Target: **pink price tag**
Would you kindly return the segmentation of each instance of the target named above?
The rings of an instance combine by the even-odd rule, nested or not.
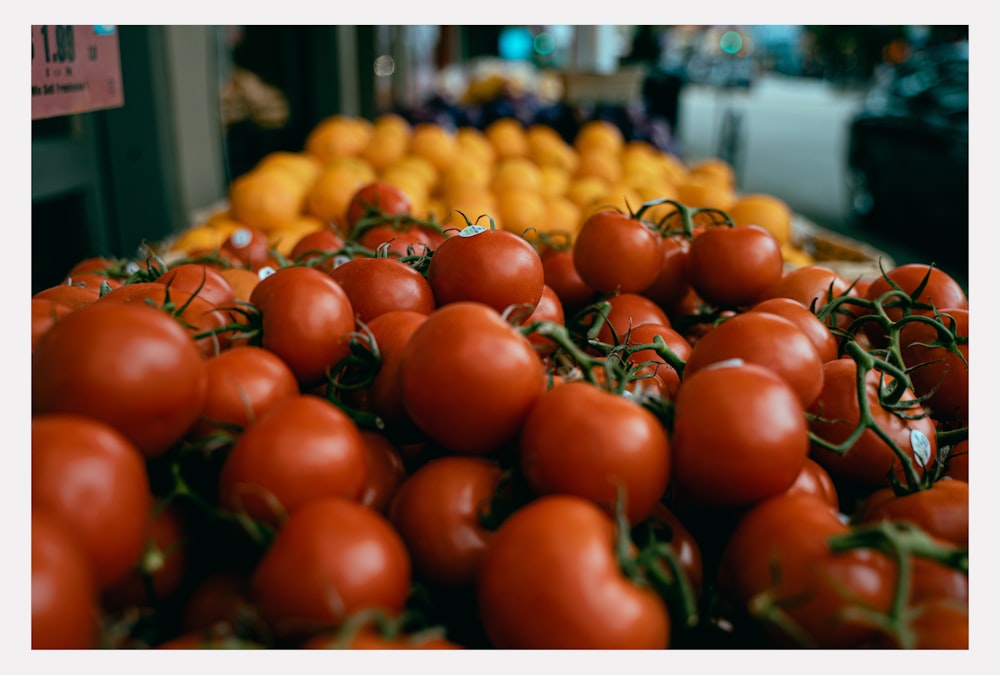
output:
[[[118,32],[116,26],[74,25],[32,25],[32,120],[118,107],[124,105]]]

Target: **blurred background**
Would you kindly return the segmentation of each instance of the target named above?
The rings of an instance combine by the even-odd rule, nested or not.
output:
[[[720,25],[230,26],[126,26],[117,27],[125,103],[122,107],[32,120],[32,286],[36,290],[58,282],[75,262],[91,255],[132,256],[142,242],[163,240],[190,226],[196,215],[225,199],[230,182],[272,151],[302,151],[308,133],[330,115],[372,118],[393,111],[411,122],[483,128],[504,116],[552,126],[568,142],[589,119],[614,121],[628,140],[643,140],[688,162],[717,157],[731,164],[740,193],[765,192],[783,199],[800,217],[888,252],[897,264],[934,261],[968,288],[968,25]]]

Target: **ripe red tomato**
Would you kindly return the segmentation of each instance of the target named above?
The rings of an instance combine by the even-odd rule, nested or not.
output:
[[[501,449],[516,437],[529,410],[546,389],[544,366],[529,340],[509,324],[492,308],[476,302],[454,302],[438,308],[412,334],[400,356],[399,375],[404,407],[411,419],[427,436],[452,452],[479,454],[491,454]]]
[[[435,251],[427,270],[427,278],[439,306],[462,301],[480,302],[501,313],[513,305],[523,305],[532,308],[536,307],[541,297],[545,281],[542,261],[535,249],[522,237],[508,231],[496,229],[466,228],[456,236],[448,238]]]
[[[395,216],[402,216],[411,214],[411,205],[407,196],[400,188],[393,184],[381,181],[376,181],[362,186],[353,196],[350,201],[346,213],[346,222],[350,232],[362,219],[369,218],[390,219]]]
[[[824,383],[822,392],[808,410],[814,417],[808,423],[812,433],[830,443],[839,444],[845,441],[855,429],[860,419],[857,385],[857,364],[852,358],[843,358],[824,363]],[[810,455],[827,470],[836,481],[844,481],[856,487],[872,490],[890,485],[888,475],[893,469],[899,479],[905,481],[902,464],[889,445],[871,429],[866,429],[844,456],[814,444]],[[934,466],[937,454],[936,434],[931,418],[907,419],[920,414],[919,407],[908,412],[906,418],[892,413],[881,405],[878,398],[879,372],[870,369],[866,376],[867,405],[875,422],[899,447],[911,460],[918,476],[922,476],[926,467]],[[914,401],[911,391],[902,394],[901,402]]]
[[[938,308],[968,309],[968,298],[961,286],[956,280],[939,268],[927,264],[911,263],[894,268],[872,281],[865,294],[866,299],[873,301],[894,290],[893,283],[904,292],[912,296],[920,286],[925,285],[919,296],[913,297],[914,301]],[[885,330],[877,323],[869,321],[863,324],[863,331],[875,346],[882,347],[886,342]],[[899,306],[899,300],[893,299],[887,301],[884,306],[888,318],[892,321],[898,321],[903,315],[903,308]],[[913,308],[910,313],[932,316],[933,312],[927,309]]]
[[[92,565],[95,578],[102,589],[109,588],[126,576],[142,555],[153,502],[144,459],[134,445],[115,429],[102,422],[75,414],[50,414],[32,417],[32,504],[34,510],[46,510],[65,523]]]
[[[407,310],[429,315],[436,306],[434,293],[426,278],[411,266],[392,258],[377,257],[373,258],[355,258],[344,263],[330,272],[331,278],[343,287],[349,299],[357,319],[366,323],[383,313],[394,310]]]
[[[394,440],[410,440],[421,437],[405,409],[399,370],[403,351],[407,342],[416,330],[426,319],[427,315],[416,312],[402,310],[386,312],[372,320],[368,328],[377,345],[381,359],[381,364],[369,389],[371,409],[385,422],[385,433]]]
[[[399,613],[403,609],[411,585],[411,565],[408,552],[400,536],[384,517],[373,510],[350,499],[330,497],[317,500],[292,514],[281,528],[252,574],[252,595],[265,619],[279,636],[300,642],[320,631],[338,627],[350,616],[360,611],[380,609],[389,613]]]
[[[651,518],[648,522],[657,534],[657,540],[668,544],[687,578],[696,594],[700,594],[704,584],[704,566],[701,546],[693,534],[681,521],[673,511],[661,502],[655,506]]]
[[[147,457],[157,456],[182,439],[194,423],[204,405],[207,383],[204,358],[182,325],[161,310],[135,303],[122,304],[98,302],[69,314],[51,328],[38,345],[32,359],[32,414],[60,412],[81,414],[109,424],[128,438]]]
[[[175,291],[183,291],[192,295],[196,295],[217,308],[229,308],[235,305],[236,297],[235,292],[227,279],[215,268],[204,264],[194,263],[182,263],[169,268],[153,281],[169,286],[172,298]]]
[[[684,237],[679,235],[666,237],[663,242],[663,257],[659,273],[651,285],[642,291],[642,295],[648,297],[661,307],[666,308],[672,307],[682,301],[691,289],[690,283],[687,276],[686,262],[690,247],[690,241]]]
[[[358,244],[373,251],[377,251],[384,246],[389,257],[396,258],[411,255],[423,255],[433,248],[432,241],[427,232],[411,223],[396,225],[386,223],[369,228],[356,240]]]
[[[519,325],[528,326],[537,321],[546,321],[565,326],[565,315],[561,301],[553,289],[545,284],[540,300],[535,308]],[[527,337],[541,357],[547,356],[555,352],[557,345],[552,339],[537,332],[530,332]]]
[[[829,474],[821,465],[811,458],[807,457],[804,461],[802,469],[792,485],[788,488],[788,492],[794,494],[805,494],[813,496],[827,502],[834,511],[839,511],[839,496],[832,478]]]
[[[263,231],[248,227],[242,227],[231,233],[219,248],[219,257],[233,265],[255,270],[271,260],[271,247],[268,235]]]
[[[670,327],[670,321],[666,313],[654,302],[645,296],[634,293],[621,293],[608,297],[605,301],[611,306],[597,335],[596,339],[607,344],[619,344],[625,342],[628,331],[633,327],[646,323],[651,323]]]
[[[521,430],[519,445],[521,468],[528,483],[537,494],[572,494],[595,502],[612,514],[620,490],[624,491],[625,511],[630,523],[637,523],[649,517],[666,491],[670,478],[671,466],[670,441],[659,419],[647,409],[626,398],[600,389],[582,380],[560,383],[544,393],[532,407]]]
[[[216,570],[212,570],[194,584],[185,596],[180,612],[180,629],[183,634],[208,632],[219,626],[229,627],[234,630],[237,626],[246,629],[252,634],[264,634],[263,625],[256,607],[250,595],[250,578],[247,572],[224,568]]]
[[[657,278],[663,263],[663,236],[639,220],[616,210],[606,209],[592,214],[583,224],[577,234],[573,246],[574,265],[579,275],[590,288],[599,293],[617,292],[628,293],[640,293],[649,287]]]
[[[321,262],[316,263],[316,267],[330,273],[339,262],[336,254],[344,249],[345,243],[342,237],[333,229],[325,226],[323,229],[309,233],[300,238],[290,252],[290,260],[296,264],[305,264],[318,258],[324,258]]]
[[[943,479],[935,482],[928,488],[904,495],[895,495],[891,488],[883,488],[869,495],[864,504],[860,516],[860,522],[876,522],[883,520],[910,522],[935,537],[962,546],[968,547],[969,519],[969,483],[959,480]]]
[[[31,649],[88,649],[97,647],[99,632],[98,588],[90,562],[80,548],[68,527],[54,515],[32,507],[31,518]]]
[[[33,353],[41,339],[49,329],[63,317],[73,312],[75,308],[69,305],[61,303],[51,299],[32,297],[31,302],[31,348]]]
[[[968,424],[969,410],[969,343],[957,344],[958,354],[945,347],[933,347],[925,346],[938,341],[938,334],[933,326],[920,322],[908,322],[901,328],[900,335],[901,354],[917,397],[924,398],[922,404],[934,419]],[[943,316],[941,322],[950,327],[957,337],[969,338],[969,313],[967,309],[946,308],[939,311],[955,320],[953,325]]]
[[[98,302],[102,304],[116,303],[153,305],[161,309],[183,326],[194,343],[205,357],[211,357],[229,348],[231,331],[225,330],[230,323],[230,316],[228,312],[203,297],[181,289],[175,289],[164,284],[156,282],[137,282],[124,285],[105,294]]]
[[[956,480],[969,481],[968,472],[968,452],[969,444],[967,439],[958,443],[950,448],[946,461],[944,474]]]
[[[545,284],[552,288],[560,300],[567,315],[572,314],[595,301],[598,294],[582,279],[576,270],[573,258],[573,252],[572,248],[557,249],[547,248],[541,252]]]
[[[662,649],[669,646],[670,621],[667,607],[656,592],[625,577],[616,555],[616,527],[611,517],[591,501],[571,495],[543,496],[515,511],[499,528],[481,556],[475,592],[484,628],[492,646],[501,649]]]
[[[629,333],[626,345],[633,346],[653,343],[657,336],[661,337],[667,345],[681,361],[686,361],[690,358],[691,346],[682,335],[668,326],[656,323],[642,323],[633,327]],[[680,385],[681,381],[680,375],[674,367],[667,363],[653,348],[636,350],[628,356],[629,362],[633,367],[639,367],[645,364],[653,366],[653,375],[661,382],[668,397],[673,400]]]
[[[92,303],[100,297],[99,291],[88,287],[65,284],[59,284],[42,290],[32,296],[33,299],[45,299],[52,300],[62,305],[67,305],[75,309]]]
[[[250,301],[261,314],[261,346],[275,353],[289,366],[302,388],[308,388],[322,383],[328,370],[348,354],[349,346],[348,336],[355,328],[354,312],[345,290],[324,272],[308,267],[293,266],[280,269],[260,281],[252,291]]]
[[[208,379],[206,398],[197,423],[191,428],[190,437],[201,438],[215,431],[226,431],[237,434],[232,428],[244,429],[251,424],[273,404],[283,398],[298,395],[299,389],[295,376],[283,360],[273,353],[263,348],[249,345],[233,347],[206,361],[206,370]]]
[[[438,587],[468,588],[474,583],[481,554],[494,532],[485,525],[483,518],[497,489],[503,471],[495,461],[477,457],[444,456],[421,466],[402,483],[390,507],[389,518],[406,544],[411,557],[416,578]]]
[[[736,358],[765,367],[783,378],[795,392],[803,408],[807,407],[816,399],[823,387],[823,363],[811,339],[793,322],[775,314],[760,312],[746,312],[729,318],[710,330],[694,344],[684,369],[684,377],[689,378],[705,367],[718,362]]]
[[[801,644],[762,617],[758,618],[772,640],[772,646],[813,646],[826,649],[859,648],[877,636],[879,629],[863,615],[852,615],[845,611],[852,607],[873,609],[884,613],[889,609],[895,577],[894,564],[881,553],[862,548],[834,554],[827,543],[829,538],[849,531],[826,501],[809,495],[784,493],[759,503],[745,513],[726,542],[719,564],[717,579],[720,589],[746,611],[751,603],[766,598],[795,622],[809,643]]]
[[[811,311],[799,301],[783,297],[775,297],[757,303],[749,310],[774,314],[790,320],[804,332],[816,348],[820,359],[823,363],[838,357],[838,343],[837,339],[824,323]]]
[[[394,444],[383,433],[362,429],[361,434],[364,442],[366,475],[365,486],[359,498],[360,503],[386,515],[393,498],[407,475],[405,465],[401,454]]]
[[[834,270],[821,264],[811,264],[785,271],[767,295],[771,298],[781,297],[796,300],[814,312],[832,300],[845,294],[856,295],[856,288],[849,293],[850,284]]]
[[[687,277],[694,291],[707,303],[720,307],[739,307],[752,305],[766,298],[773,287],[782,277],[784,263],[780,246],[774,236],[768,231],[756,224],[732,227],[710,227],[692,240],[686,263]]]
[[[364,441],[357,426],[344,412],[324,399],[312,395],[305,394],[279,399],[239,436],[223,466],[219,482],[219,499],[222,507],[234,512],[244,512],[256,520],[275,524],[315,500],[331,496],[358,499],[365,486],[365,456]]]
[[[799,475],[809,448],[807,425],[800,400],[790,385],[776,373],[760,365],[740,362],[721,362],[704,368],[690,376],[685,373],[675,401],[672,443],[672,483],[682,501],[692,506],[719,507],[743,507],[786,491]]]

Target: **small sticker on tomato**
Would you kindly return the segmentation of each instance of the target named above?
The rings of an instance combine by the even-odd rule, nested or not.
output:
[[[915,457],[922,467],[926,467],[930,461],[931,453],[931,445],[929,440],[925,434],[916,428],[910,431],[910,443]]]
[[[333,268],[337,268],[344,264],[352,259],[349,255],[339,254],[332,257]]]
[[[243,248],[250,244],[253,236],[251,231],[246,228],[240,228],[231,234],[231,241],[234,247],[239,248]]]
[[[274,274],[276,271],[273,267],[269,266],[263,266],[257,272],[259,280],[262,280]]]
[[[487,228],[483,226],[477,225],[469,225],[461,230],[458,234],[462,237],[469,237],[474,236],[483,232],[487,230]]]

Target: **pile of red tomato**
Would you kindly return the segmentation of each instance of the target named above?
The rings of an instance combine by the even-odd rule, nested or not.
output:
[[[304,236],[288,258],[272,251],[251,261],[237,255],[253,236],[184,259],[88,260],[32,299],[32,647],[37,648],[365,648],[369,649],[968,648],[968,299],[951,276],[931,264],[904,264],[875,279],[846,279],[820,264],[787,269],[774,236],[756,225],[735,226],[723,211],[674,206],[660,222],[611,209],[592,214],[572,241],[495,229],[485,217],[456,232],[410,216],[406,199],[388,184],[374,183],[357,192],[346,224]],[[232,269],[253,270],[253,285],[236,288]]]

